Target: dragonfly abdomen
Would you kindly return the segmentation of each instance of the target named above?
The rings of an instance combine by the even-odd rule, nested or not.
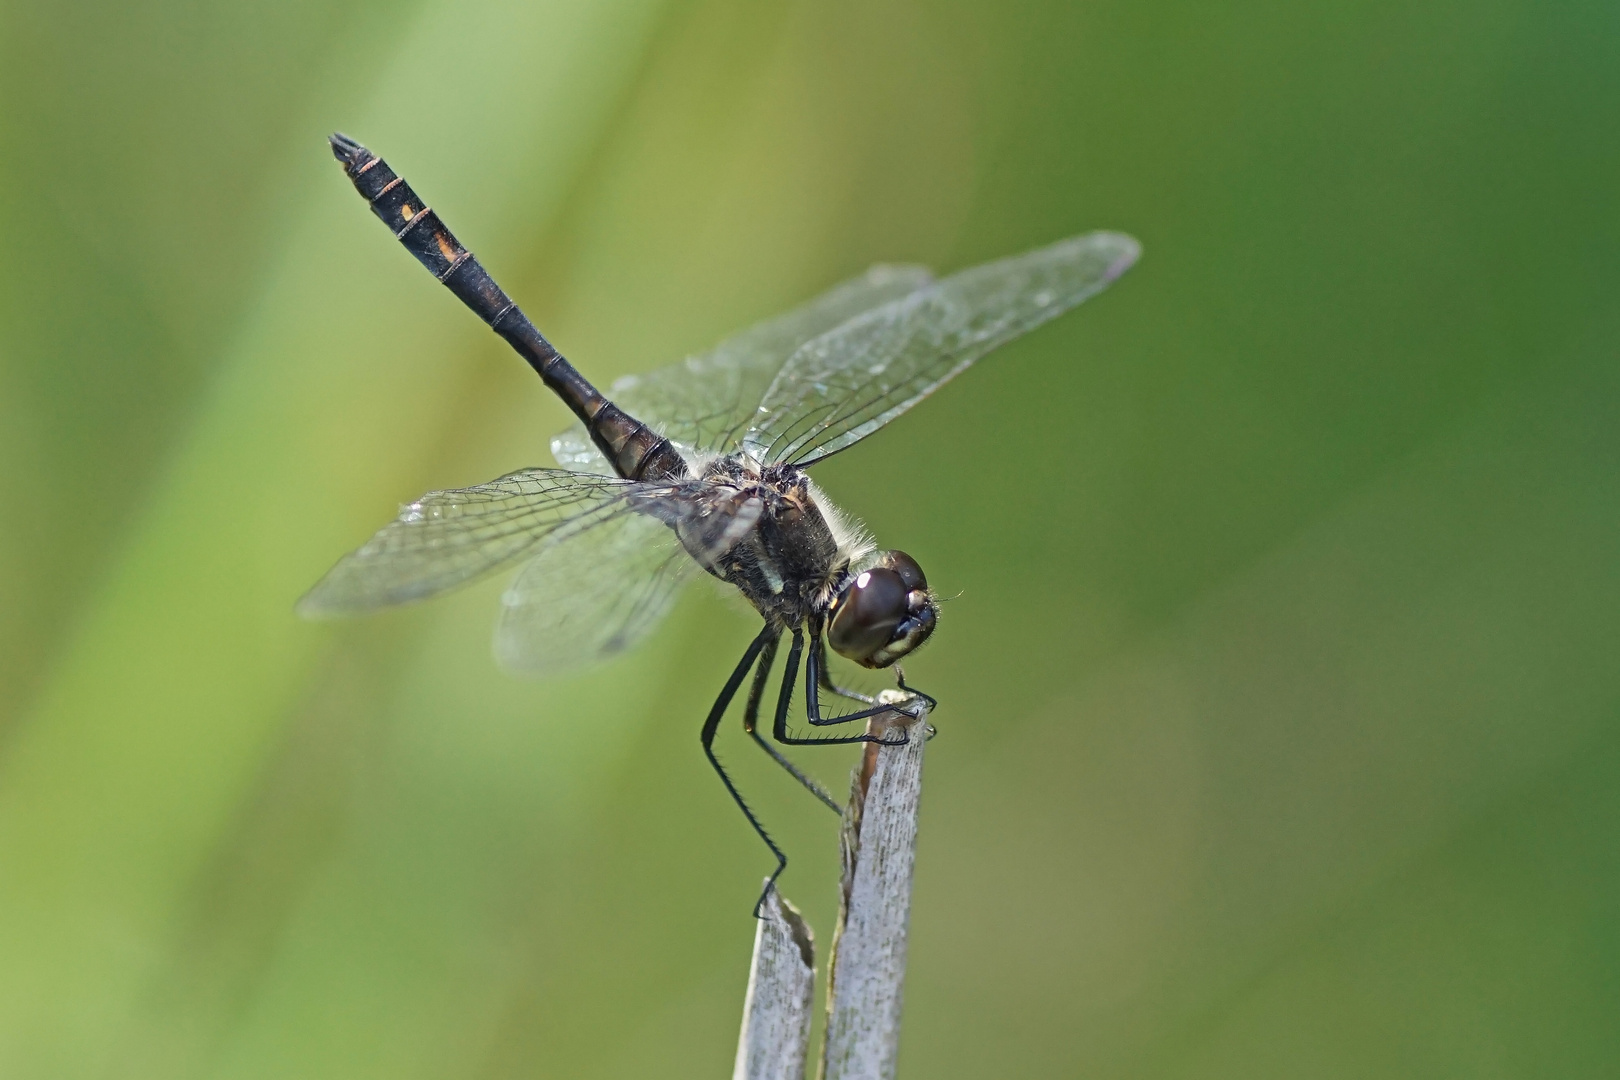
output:
[[[439,280],[523,356],[545,382],[584,423],[593,440],[622,478],[656,480],[689,475],[685,462],[670,443],[608,400],[551,345],[435,213],[387,163],[353,140],[336,133],[330,137],[333,153],[375,214],[393,231],[397,239]]]

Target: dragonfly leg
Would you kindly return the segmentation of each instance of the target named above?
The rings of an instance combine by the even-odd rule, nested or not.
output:
[[[762,651],[769,644],[772,650],[779,635],[768,624],[750,645],[715,701],[701,731],[700,739],[705,754],[731,796],[756,832],[777,859],[777,866],[770,876],[754,908],[754,916],[759,919],[762,906],[775,882],[787,865],[787,857],[770,836],[744,799],[713,751],[713,744],[721,719],[740,686]]]
[[[757,727],[760,704],[769,679],[779,641],[779,635],[768,642],[761,653],[746,707],[744,718],[744,729],[757,745],[834,813],[842,814],[842,809],[826,790],[813,779],[805,774],[762,736]]]
[[[894,666],[899,688],[925,701],[930,710],[937,708],[938,702],[936,698],[907,684],[902,667],[897,662]]]
[[[809,656],[806,676],[807,713],[809,724],[818,727],[842,724],[883,714],[900,711],[892,704],[877,704],[870,698],[865,699],[872,704],[867,708],[843,715],[823,717],[820,710],[819,690],[827,678],[824,667],[825,653],[819,633],[812,628],[812,648]],[[868,738],[864,741],[877,741],[886,745],[904,744],[905,738],[895,741]]]
[[[832,680],[828,663],[825,641],[816,630],[812,628],[811,635],[812,647],[815,651],[819,687],[837,695],[869,706],[876,704],[876,699],[869,695],[836,685]]]
[[[898,739],[887,739],[868,733],[850,736],[823,736],[800,738],[791,736],[787,729],[787,717],[790,710],[792,694],[803,649],[803,632],[796,627],[786,663],[773,728],[773,738],[786,745],[814,745],[876,742],[882,745],[903,745],[909,740],[903,732]],[[819,716],[816,652],[812,648],[806,670],[807,707],[810,711],[810,722],[817,725]],[[822,722],[842,722],[880,713],[895,711],[892,706],[883,706],[846,717],[841,717]]]
[[[938,703],[937,699],[928,694],[908,685],[905,680],[904,672],[900,665],[896,663],[895,670],[899,688],[904,691],[926,702],[931,713],[937,707]],[[936,727],[930,722],[927,726],[927,739],[931,740],[938,732]]]

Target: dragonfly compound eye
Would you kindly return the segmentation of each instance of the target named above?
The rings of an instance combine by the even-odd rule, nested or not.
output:
[[[921,572],[914,560],[900,552],[887,552],[880,560],[881,565],[857,575],[839,598],[828,627],[828,642],[836,652],[867,667],[886,667],[921,645],[933,631],[937,613]]]
[[[925,576],[919,564],[906,553],[897,549],[893,549],[883,553],[880,559],[879,565],[893,570],[900,575],[908,591],[926,591],[927,585]]]

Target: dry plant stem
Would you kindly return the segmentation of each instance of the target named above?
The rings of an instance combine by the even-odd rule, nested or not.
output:
[[[904,747],[870,744],[854,779],[851,803],[846,811],[843,840],[844,870],[840,918],[834,939],[829,979],[827,1031],[820,1065],[823,1080],[892,1080],[896,1069],[923,754],[930,729],[920,702],[912,702],[917,715],[894,714],[874,719],[869,731],[891,737],[903,729],[909,737]]]
[[[808,1050],[814,976],[813,941],[810,929],[798,913],[773,887],[768,893],[756,924],[756,936],[733,1080],[803,1080]]]

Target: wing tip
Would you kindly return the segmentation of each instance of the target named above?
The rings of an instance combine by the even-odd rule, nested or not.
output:
[[[348,559],[344,559],[294,603],[293,609],[296,616],[309,621],[333,621],[347,617],[368,613],[383,605],[376,603],[356,603],[352,595],[345,598],[344,582],[340,573]]]
[[[1140,259],[1142,252],[1142,244],[1134,237],[1126,233],[1110,231],[1098,231],[1087,238],[1114,248],[1114,254],[1105,273],[1105,281],[1111,282],[1117,279],[1127,271]]]
[[[321,585],[318,584],[297,600],[293,608],[295,614],[302,619],[310,621],[329,621],[339,618],[346,613],[323,596]]]

